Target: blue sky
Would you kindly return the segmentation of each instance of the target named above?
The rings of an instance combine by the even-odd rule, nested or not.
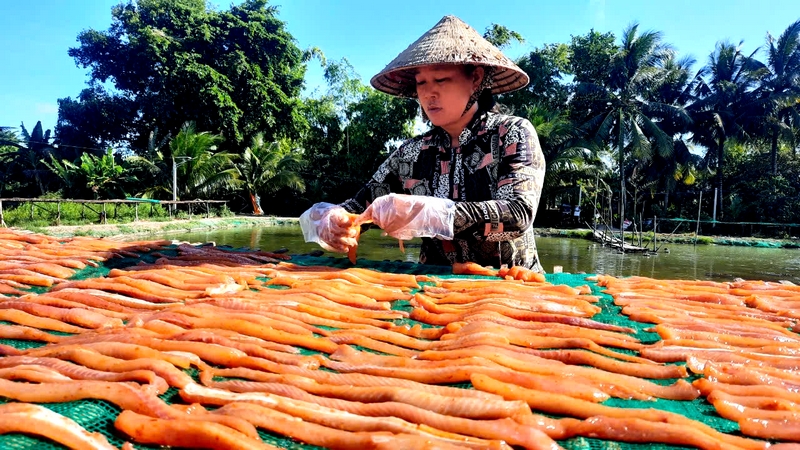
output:
[[[584,34],[593,28],[602,32],[611,31],[618,35],[631,22],[638,21],[641,28],[663,31],[666,41],[675,46],[680,55],[691,54],[698,60],[697,69],[704,63],[717,41],[727,39],[736,42],[744,39],[744,50],[749,53],[764,43],[767,32],[777,36],[793,21],[800,19],[800,0],[676,0],[662,1],[640,0],[506,0],[502,2],[463,0],[410,0],[403,2],[355,0],[273,0],[271,4],[279,6],[279,15],[302,48],[317,46],[331,59],[348,58],[365,82],[412,42],[447,14],[456,15],[481,32],[492,23],[502,24],[522,34],[527,39],[525,44],[513,46],[505,50],[508,57],[517,58],[532,48],[548,43],[569,42],[570,36]],[[18,127],[21,121],[31,130],[39,119],[45,128],[53,128],[57,120],[57,98],[76,97],[88,79],[87,71],[77,67],[67,53],[69,47],[76,45],[76,36],[81,30],[91,28],[105,30],[110,26],[110,8],[120,0],[43,0],[19,2],[0,0],[0,126]],[[317,63],[312,61],[307,75],[307,93],[322,84],[321,71]],[[228,1],[211,0],[220,8],[229,7]]]

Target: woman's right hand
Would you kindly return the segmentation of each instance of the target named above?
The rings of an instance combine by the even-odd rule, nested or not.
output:
[[[301,215],[300,220],[301,227],[306,242],[316,242],[326,250],[341,253],[347,253],[350,248],[357,246],[357,239],[358,228],[353,225],[354,220],[359,216],[350,213],[340,206],[328,203],[317,203]]]

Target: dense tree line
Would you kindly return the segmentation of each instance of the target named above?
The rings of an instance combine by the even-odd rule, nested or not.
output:
[[[59,99],[59,118],[55,130],[0,129],[0,196],[60,195],[65,198],[117,198],[129,196],[169,199],[172,195],[172,171],[176,170],[178,198],[227,198],[238,211],[294,216],[316,201],[338,202],[353,194],[392,150],[421,124],[415,102],[389,97],[369,87],[346,60],[328,62],[319,48],[300,49],[274,7],[265,0],[250,0],[226,10],[210,9],[203,0],[138,0],[113,7],[110,29],[83,31],[69,54],[91,74],[87,87],[76,96]],[[583,210],[592,215],[595,203],[615,222],[634,217],[697,217],[699,192],[703,192],[703,218],[716,211],[717,220],[800,223],[800,161],[797,155],[800,119],[800,19],[748,52],[742,43],[719,42],[701,61],[679,56],[659,31],[646,31],[634,23],[618,35],[591,30],[564,43],[553,43],[537,48],[516,61],[532,78],[526,89],[502,96],[498,102],[510,112],[529,118],[538,131],[548,165],[538,222],[546,224],[562,203],[576,204],[581,191]],[[307,63],[324,66],[327,91],[301,98]],[[524,36],[493,23],[484,35],[500,47]]]

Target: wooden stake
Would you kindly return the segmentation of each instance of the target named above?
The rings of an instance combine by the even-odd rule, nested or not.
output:
[[[702,191],[700,191],[698,206],[698,214],[697,219],[695,236],[693,245],[696,246],[698,234],[699,232],[700,219],[702,203]]]

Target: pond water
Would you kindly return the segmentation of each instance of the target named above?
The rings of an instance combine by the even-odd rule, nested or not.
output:
[[[632,276],[637,275],[665,279],[701,279],[728,281],[737,278],[779,281],[784,279],[800,284],[800,249],[760,248],[711,245],[690,245],[666,244],[657,256],[646,256],[638,254],[622,254],[587,240],[570,238],[538,237],[536,240],[543,266],[551,273],[554,266],[562,266],[565,273],[594,273],[618,276]],[[159,238],[174,239],[196,243],[214,242],[218,245],[224,245],[273,251],[282,248],[288,248],[290,254],[302,254],[321,249],[318,245],[304,242],[299,226],[283,225],[270,227],[224,229],[204,232],[182,233],[172,233],[153,236]],[[397,240],[381,236],[379,230],[371,230],[361,235],[358,257],[381,261],[385,260],[417,262],[419,254],[419,240],[405,241],[405,254],[400,249]],[[325,253],[330,256],[342,256],[337,254]],[[662,251],[668,247],[669,253]]]

